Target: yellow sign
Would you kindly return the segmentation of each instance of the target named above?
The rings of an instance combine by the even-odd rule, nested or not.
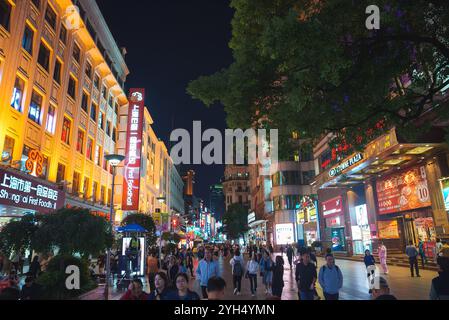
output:
[[[153,213],[152,215],[155,225],[158,226],[159,224],[159,227],[162,223],[161,214],[159,213]]]
[[[398,239],[400,238],[398,228],[398,221],[396,220],[391,220],[389,221],[378,221],[378,237],[381,239]]]
[[[380,137],[368,144],[365,150],[364,154],[364,158],[367,159],[371,157],[374,157],[379,155],[388,149],[389,149],[397,145],[398,143],[396,134],[395,129],[393,129],[385,135],[384,135]]]

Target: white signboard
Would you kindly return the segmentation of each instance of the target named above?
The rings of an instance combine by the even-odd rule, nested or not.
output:
[[[277,224],[276,227],[276,244],[279,245],[283,245],[292,244],[294,241],[294,226],[291,222],[290,224]]]

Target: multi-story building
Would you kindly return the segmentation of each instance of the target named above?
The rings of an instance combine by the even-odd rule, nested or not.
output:
[[[224,199],[223,186],[222,184],[216,184],[211,186],[210,185],[209,198],[209,207],[214,216],[217,221],[221,221],[224,214],[224,209],[225,203]]]
[[[250,195],[249,184],[249,177],[248,166],[242,165],[226,165],[225,170],[223,182],[223,191],[225,198],[225,206],[227,210],[230,205],[238,203],[244,206],[249,206]]]
[[[54,0],[24,0],[18,1],[2,0],[0,14],[0,149],[2,153],[2,164],[17,169],[25,182],[31,174],[56,185],[66,193],[64,205],[85,207],[95,211],[108,213],[107,205],[111,194],[112,176],[104,155],[116,152],[118,117],[119,110],[128,103],[123,87],[129,72],[123,57],[124,50],[119,49],[95,1],[91,0],[66,1]],[[68,10],[73,5],[77,5],[80,12]],[[26,164],[30,156],[35,169]]]
[[[172,213],[179,214],[183,217],[185,210],[185,206],[183,193],[184,187],[184,183],[182,178],[179,173],[178,169],[173,163],[172,158],[168,163],[169,167],[170,185],[170,208]]]

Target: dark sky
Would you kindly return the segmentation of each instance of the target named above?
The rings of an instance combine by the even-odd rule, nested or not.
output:
[[[225,114],[222,106],[206,107],[186,94],[187,83],[201,75],[207,75],[226,67],[232,62],[232,53],[228,46],[231,35],[231,21],[233,13],[227,0],[96,0],[107,22],[118,45],[126,47],[128,52],[126,59],[130,72],[125,88],[136,87],[145,87],[147,94],[146,103],[155,122],[154,127],[156,133],[169,147],[169,138],[173,122],[175,128],[184,128],[191,131],[194,120],[202,120],[203,131],[208,128],[225,129]],[[196,172],[195,194],[207,201],[209,185],[219,182],[225,167],[216,165],[210,166],[191,166]]]

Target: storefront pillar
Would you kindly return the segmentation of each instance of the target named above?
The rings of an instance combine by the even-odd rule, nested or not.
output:
[[[367,181],[365,184],[365,196],[367,208],[368,215],[368,219],[370,226],[371,237],[372,243],[373,251],[377,251],[378,245],[379,247],[379,242],[377,230],[377,214],[375,194],[375,184],[371,181]]]
[[[356,201],[357,201],[357,197],[356,193],[351,190],[350,190],[345,193],[346,203],[344,212],[345,236],[346,236],[347,248],[346,248],[348,257],[353,255],[352,227],[351,216],[351,211],[355,211]],[[353,215],[355,215],[354,212]]]
[[[435,224],[435,230],[438,237],[443,237],[449,233],[449,226],[448,215],[446,211],[441,190],[439,179],[443,178],[442,177],[440,166],[447,167],[446,155],[443,155],[438,157],[433,161],[427,163],[426,169],[426,173],[430,195],[432,206],[433,216]]]

